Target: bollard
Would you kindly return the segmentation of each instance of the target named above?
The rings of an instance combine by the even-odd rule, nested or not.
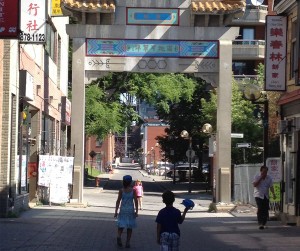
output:
[[[99,187],[100,183],[100,178],[98,177],[95,178],[96,187]]]

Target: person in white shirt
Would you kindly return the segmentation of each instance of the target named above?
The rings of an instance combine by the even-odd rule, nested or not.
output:
[[[254,195],[257,206],[257,218],[259,226],[259,229],[264,229],[266,224],[269,217],[269,189],[272,193],[275,200],[276,198],[273,186],[273,181],[271,177],[267,174],[268,172],[268,167],[263,165],[260,169],[260,174],[255,175],[254,179],[252,183],[254,187]]]

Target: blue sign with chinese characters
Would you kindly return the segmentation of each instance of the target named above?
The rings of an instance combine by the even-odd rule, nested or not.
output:
[[[179,9],[168,9],[148,8],[127,8],[127,25],[170,25],[168,26],[175,25],[179,25]]]
[[[189,58],[219,58],[219,41],[189,41],[167,40],[120,40],[98,39],[86,39],[86,56],[95,56],[128,57],[166,57]]]

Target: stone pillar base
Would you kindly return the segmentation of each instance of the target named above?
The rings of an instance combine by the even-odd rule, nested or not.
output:
[[[230,192],[231,185],[230,168],[226,167],[221,167],[219,170],[219,196],[218,200],[219,202],[230,203],[231,201],[231,190]]]

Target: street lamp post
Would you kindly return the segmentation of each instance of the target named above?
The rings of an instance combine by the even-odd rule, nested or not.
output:
[[[269,148],[268,144],[269,140],[268,134],[269,112],[269,106],[267,97],[265,97],[265,99],[260,103],[263,103],[264,108],[263,125],[263,134],[264,140],[263,138],[264,150],[263,155],[264,165],[266,165],[266,161],[269,155]]]
[[[173,162],[173,184],[175,184],[176,183],[175,178],[175,170],[176,172],[175,166],[175,162]],[[170,156],[174,156],[175,154],[175,153],[174,149],[170,149]]]
[[[263,100],[259,101],[258,101],[261,97],[262,96],[262,92],[257,85],[247,85],[243,93],[245,98],[255,104],[263,105],[263,148],[264,146],[263,157],[264,165],[266,164],[266,160],[268,157],[269,152],[268,141],[269,143],[268,131],[269,125],[268,127],[269,121],[269,102],[266,94],[263,96]]]
[[[188,155],[189,163],[189,180],[188,193],[191,193],[191,169],[192,153],[192,138],[186,130],[183,130],[180,135],[183,138],[189,139],[189,146],[187,154]]]
[[[153,152],[153,164],[154,170],[155,170],[157,166],[156,159],[156,149],[155,148],[159,147],[159,143],[157,143],[156,142],[155,147],[151,147],[151,151]]]

